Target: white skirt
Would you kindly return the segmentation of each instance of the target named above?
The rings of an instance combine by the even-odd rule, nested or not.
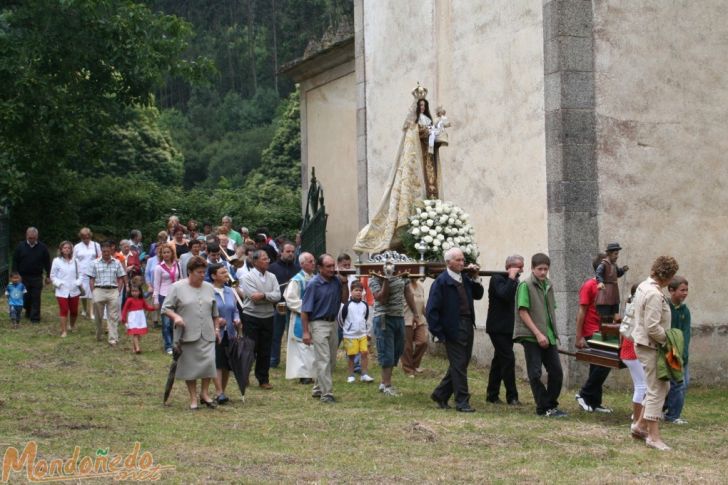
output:
[[[307,378],[315,378],[313,369],[315,356],[313,345],[307,345],[302,342],[295,339],[291,328],[287,342],[286,377],[286,379]]]

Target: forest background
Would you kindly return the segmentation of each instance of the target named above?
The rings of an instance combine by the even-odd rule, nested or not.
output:
[[[216,223],[223,214],[231,215],[237,225],[268,225],[274,234],[292,234],[301,223],[299,99],[292,80],[279,76],[280,65],[302,56],[308,44],[351,24],[354,4],[349,0],[40,0],[8,1],[0,7],[0,152],[0,204],[10,208],[12,240],[18,241],[29,224],[39,227],[42,239],[51,244],[74,236],[79,228],[87,225],[99,236],[125,238],[131,228],[142,229],[148,242],[171,215]]]

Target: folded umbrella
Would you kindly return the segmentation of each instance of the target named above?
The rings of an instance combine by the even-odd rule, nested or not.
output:
[[[246,388],[249,384],[249,377],[255,358],[255,341],[247,336],[238,336],[230,341],[225,350],[233,373],[237,382],[242,396],[244,397]]]
[[[167,380],[165,385],[163,402],[166,406],[174,384],[176,371],[177,367],[178,361],[182,353],[181,342],[182,336],[184,332],[184,327],[182,327],[180,337],[176,344],[173,348],[173,358],[168,374]]]

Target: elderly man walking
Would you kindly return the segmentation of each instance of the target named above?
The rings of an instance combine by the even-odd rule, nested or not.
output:
[[[524,266],[524,258],[519,255],[511,255],[506,260],[505,268],[508,275],[495,274],[491,277],[488,290],[489,302],[486,326],[486,331],[489,336],[494,348],[494,354],[491,364],[485,400],[493,404],[502,402],[499,397],[501,382],[505,385],[506,393],[506,402],[510,405],[520,405],[515,376],[515,357],[513,349],[513,333],[515,317],[515,300],[516,292],[519,282],[519,276]]]
[[[333,393],[333,371],[338,343],[337,326],[336,319],[342,302],[346,302],[348,298],[348,292],[346,281],[342,282],[335,274],[336,263],[334,258],[328,254],[322,254],[317,261],[319,274],[313,277],[307,285],[301,309],[302,332],[302,341],[307,345],[313,344],[314,350],[314,371],[316,378],[316,384],[312,396],[320,399],[322,403],[330,404],[336,402]]]
[[[26,317],[34,324],[40,323],[41,315],[41,295],[44,283],[43,272],[46,272],[46,284],[50,281],[51,261],[47,246],[38,240],[38,230],[34,227],[29,227],[26,231],[26,239],[17,246],[13,258],[13,269],[18,272],[27,291],[22,299]]]
[[[103,336],[102,321],[105,309],[108,319],[108,342],[112,347],[116,345],[118,341],[119,303],[119,295],[122,289],[128,289],[128,284],[126,272],[119,261],[112,257],[112,244],[104,241],[101,245],[101,258],[92,263],[88,274],[91,290],[93,294],[94,312],[94,317],[96,325],[96,339],[101,342]]]
[[[302,342],[303,332],[301,317],[301,311],[303,300],[308,284],[313,277],[316,263],[312,253],[302,252],[298,259],[301,269],[289,282],[284,295],[290,319],[287,342],[286,365],[286,379],[293,379],[298,378],[301,384],[311,384],[314,376],[314,352],[312,348]]]
[[[430,332],[445,344],[449,365],[448,371],[436,389],[432,393],[431,398],[442,409],[449,409],[448,399],[454,394],[457,411],[470,413],[475,411],[469,404],[470,395],[468,390],[467,369],[472,353],[475,326],[474,319],[475,315],[473,301],[481,299],[484,294],[484,289],[477,274],[478,266],[472,264],[465,268],[465,258],[460,248],[451,248],[445,254],[446,270],[439,275],[431,287],[426,312]],[[464,272],[464,270],[475,275],[473,279]]]
[[[258,250],[253,255],[254,269],[241,278],[239,286],[244,294],[242,321],[244,334],[255,341],[255,352],[256,356],[255,375],[260,387],[267,390],[272,388],[269,379],[271,345],[273,336],[273,318],[275,310],[275,304],[282,298],[278,282],[274,274],[268,271],[270,260],[265,252]]]

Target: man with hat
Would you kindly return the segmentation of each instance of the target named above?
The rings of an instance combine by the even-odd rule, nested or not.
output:
[[[612,316],[619,312],[620,297],[618,285],[618,278],[624,275],[629,268],[627,265],[620,268],[616,263],[619,256],[619,251],[622,249],[619,243],[613,242],[607,245],[606,252],[606,257],[601,261],[596,269],[596,276],[597,286],[599,291],[596,300],[596,309],[601,317]]]

